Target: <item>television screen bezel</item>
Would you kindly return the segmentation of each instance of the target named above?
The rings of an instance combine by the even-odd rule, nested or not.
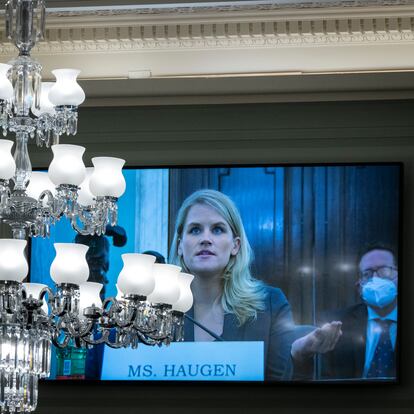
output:
[[[354,388],[362,386],[366,388],[375,387],[398,387],[402,385],[401,360],[403,342],[401,338],[402,320],[401,310],[403,306],[401,302],[404,281],[403,268],[404,261],[403,256],[404,248],[403,241],[404,209],[404,161],[358,161],[342,162],[317,162],[255,163],[231,163],[225,164],[219,163],[181,164],[150,164],[139,166],[125,164],[124,169],[129,170],[162,169],[224,168],[261,167],[265,168],[276,167],[319,167],[374,166],[399,166],[399,200],[398,223],[398,267],[399,271],[398,288],[398,306],[397,341],[396,346],[398,350],[396,357],[396,378],[392,380],[349,379],[327,380],[286,380],[264,381],[240,381],[194,380],[179,381],[175,380],[145,380],[141,379],[127,380],[79,379],[59,379],[53,378],[41,379],[40,382],[60,387],[54,384],[83,384],[111,386],[123,386],[135,383],[151,387],[167,387],[173,385],[179,387],[194,386],[213,387],[218,385],[228,387],[242,386],[265,387],[316,387],[322,390],[326,387],[337,387]],[[31,239],[29,237],[28,260],[30,268]],[[48,167],[33,167],[33,171],[45,171]]]

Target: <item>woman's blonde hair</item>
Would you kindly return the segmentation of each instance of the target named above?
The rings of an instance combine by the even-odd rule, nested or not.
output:
[[[233,233],[233,237],[240,237],[240,248],[238,252],[235,256],[231,256],[222,276],[223,280],[223,292],[221,300],[222,305],[225,312],[234,314],[237,318],[239,325],[244,324],[247,320],[257,318],[257,312],[264,309],[264,300],[265,292],[263,282],[256,279],[251,275],[250,268],[251,262],[253,258],[253,253],[247,238],[241,218],[237,208],[233,202],[229,197],[218,191],[207,189],[203,189],[191,194],[183,203],[177,215],[173,239],[170,251],[170,263],[176,264],[182,267],[186,272],[190,272],[183,259],[178,253],[178,248],[182,235],[185,222],[189,211],[191,207],[197,204],[202,204],[207,205],[215,209],[226,221],[229,225]]]

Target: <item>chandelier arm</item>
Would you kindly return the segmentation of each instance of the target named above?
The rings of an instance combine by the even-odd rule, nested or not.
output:
[[[89,335],[82,336],[82,340],[88,344],[91,345],[99,345],[103,343],[107,343],[109,339],[110,331],[106,329],[105,328],[102,332],[101,330],[101,336],[99,336],[96,340],[92,332],[91,331]]]
[[[169,337],[169,334],[163,335],[158,334],[160,333],[154,334],[154,331],[153,331],[149,333],[146,333],[146,336],[152,340],[159,342],[161,342],[165,340]]]
[[[65,303],[63,303],[59,305],[57,305],[56,298],[56,296],[54,296],[53,301],[49,299],[49,303],[51,304],[52,308],[52,313],[51,311],[52,316],[56,318],[60,318],[66,315],[67,313],[67,311]]]
[[[55,198],[50,190],[45,190],[40,193],[38,200],[38,202],[42,207],[46,203],[47,206],[50,210],[53,215],[57,215],[55,205],[56,201]],[[61,214],[58,215],[61,216]]]
[[[104,312],[104,314],[109,314],[109,313],[114,306],[117,312],[120,312],[122,309],[118,300],[114,297],[107,297],[109,298],[105,298],[102,305],[102,308]]]
[[[125,347],[127,347],[130,342],[130,335],[127,331],[123,330],[120,334],[118,327],[114,329],[115,335],[115,341],[111,341],[110,336],[109,334],[106,342],[105,342],[110,348],[117,349]]]
[[[48,315],[47,316],[50,322],[50,324],[53,324],[54,315],[53,314],[53,305],[55,300],[55,296],[53,292],[50,287],[46,286],[40,291],[39,297],[39,301],[43,302],[47,294],[47,300],[48,306],[50,310]]]
[[[123,348],[126,346],[122,343],[113,343],[109,341],[108,340],[105,344],[111,348],[114,349],[118,349]]]
[[[72,228],[79,234],[84,235],[90,235],[92,230],[91,227],[95,228],[96,227],[93,223],[93,219],[91,220],[86,217],[87,209],[84,208],[78,204],[77,209],[77,215],[73,215],[70,217],[71,223]],[[80,221],[84,227],[85,228],[83,228],[78,225],[78,221]]]
[[[45,297],[47,293],[48,297],[48,303],[52,305],[54,300],[55,300],[55,295],[54,295],[52,290],[47,286],[45,286],[40,292],[39,296],[39,300],[43,300]]]
[[[68,320],[70,321],[66,321],[66,327],[70,334],[73,338],[81,338],[91,333],[94,326],[94,322],[92,321],[87,321],[86,325],[83,322],[78,316],[73,316]],[[79,329],[76,329],[76,326],[79,326]]]
[[[139,315],[137,315],[133,322],[133,328],[143,333],[144,334],[148,334],[155,333],[156,331],[154,328],[150,327],[146,328],[142,326],[139,319]]]
[[[73,229],[80,234],[85,235],[95,234],[100,235],[104,234],[106,230],[106,226],[109,224],[113,226],[116,225],[118,216],[117,209],[117,198],[113,197],[97,197],[94,206],[82,206],[77,203],[76,210],[76,214],[72,214],[70,217]],[[83,225],[79,226],[78,222],[79,222]]]
[[[114,321],[116,326],[120,328],[125,328],[131,326],[135,318],[136,312],[136,308],[131,312],[126,312],[128,307],[124,308],[116,298],[111,297],[105,299],[103,303],[103,307],[104,315],[108,317],[109,319]],[[125,314],[126,318],[122,318],[121,314]]]
[[[68,314],[64,314],[62,318],[55,319],[54,333],[52,337],[52,341],[58,348],[62,349],[67,347],[70,343],[72,339],[76,339],[77,335],[76,336],[76,331],[72,328],[71,319]],[[63,340],[59,342],[59,338],[63,335]]]
[[[154,329],[150,328],[144,328],[141,326],[139,326],[135,323],[134,322],[133,328],[137,330],[138,330],[144,334],[148,334],[148,335],[152,334],[156,332]]]
[[[52,336],[52,341],[55,346],[60,349],[64,349],[65,348],[69,345],[71,337],[65,332],[63,331],[58,331],[56,330],[54,334]],[[62,333],[64,334],[64,338],[62,342],[59,341],[59,338]]]
[[[112,314],[110,318],[110,319],[114,321],[114,325],[120,328],[127,328],[131,326],[131,324],[132,318],[128,318],[124,320],[118,315],[120,314]]]
[[[160,341],[152,338],[139,331],[137,331],[137,335],[140,341],[146,345],[152,346],[159,345]]]
[[[131,326],[135,318],[137,312],[136,308],[132,308],[132,312],[126,312],[126,316],[125,320],[122,318],[121,313],[114,313],[111,315],[115,321],[116,325],[122,328],[125,328]],[[129,310],[127,306],[126,311]]]

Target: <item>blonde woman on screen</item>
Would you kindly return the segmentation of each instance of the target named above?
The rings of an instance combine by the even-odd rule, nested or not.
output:
[[[296,361],[321,349],[335,340],[334,329],[318,329],[316,335],[309,335],[292,345],[295,340],[295,329],[288,301],[280,289],[268,286],[253,277],[250,272],[252,253],[239,212],[231,199],[222,193],[214,190],[200,190],[189,196],[183,203],[178,213],[170,254],[170,262],[178,265],[195,276],[192,286],[194,301],[192,312],[194,319],[225,340],[232,341],[264,341],[265,369],[266,379],[290,379],[292,375],[292,354]],[[197,326],[186,326],[186,340],[203,341],[213,341],[213,337]]]

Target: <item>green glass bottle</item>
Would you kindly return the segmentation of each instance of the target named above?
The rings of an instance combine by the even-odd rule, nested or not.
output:
[[[80,349],[70,345],[63,349],[57,349],[56,353],[57,357],[57,379],[85,379],[85,369],[87,349]]]

